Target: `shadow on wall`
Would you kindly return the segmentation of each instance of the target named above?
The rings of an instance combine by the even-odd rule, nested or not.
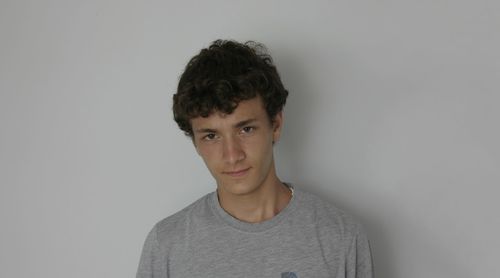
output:
[[[276,147],[275,154],[279,176],[286,181],[298,184],[307,184],[310,191],[320,196],[324,196],[329,201],[346,210],[364,223],[369,235],[374,257],[375,273],[377,277],[394,278],[399,278],[391,263],[396,261],[391,239],[384,229],[387,228],[379,217],[375,217],[364,212],[356,211],[354,207],[342,202],[340,198],[328,197],[333,195],[332,191],[328,192],[319,192],[320,186],[307,178],[308,174],[303,174],[305,168],[303,164],[304,158],[308,157],[310,137],[313,133],[314,117],[315,113],[309,113],[321,100],[321,95],[312,91],[315,87],[311,73],[305,70],[297,58],[299,54],[295,53],[288,45],[281,45],[278,51],[274,51],[277,55],[272,54],[284,84],[289,92],[289,96],[284,110],[285,114],[284,128],[282,136]],[[330,184],[338,184],[333,176]],[[368,197],[375,192],[366,192]]]
[[[310,163],[311,138],[319,134],[314,134],[317,121],[314,117],[318,113],[310,113],[325,100],[323,95],[313,91],[318,88],[317,81],[314,71],[309,71],[299,58],[306,57],[311,52],[318,52],[323,51],[308,45],[307,54],[299,49],[292,49],[293,43],[280,43],[275,49],[273,56],[285,86],[289,91],[289,96],[285,110],[285,120],[282,138],[276,147],[276,159],[279,176],[285,181],[289,181],[296,184],[307,184],[310,191],[325,198],[339,207],[353,215],[363,223],[369,235],[374,259],[374,264],[376,277],[393,278],[421,276],[426,273],[428,277],[474,277],[467,266],[458,264],[455,259],[458,254],[450,254],[446,252],[447,248],[439,241],[435,231],[425,223],[419,222],[411,212],[403,209],[405,204],[398,200],[392,200],[379,189],[376,184],[359,184],[354,177],[341,180],[333,175],[330,180],[311,180],[312,174],[304,173],[304,169],[311,168],[304,164],[304,160]],[[354,197],[346,198],[340,194],[350,194],[351,190],[345,190],[321,187],[323,182],[334,185],[341,185],[345,188],[356,188],[352,194],[358,194]],[[330,69],[325,63],[333,62],[316,59],[312,62],[319,68]],[[350,62],[344,58],[342,66],[349,68]],[[349,75],[356,74],[356,70],[351,69]],[[356,143],[371,143],[359,139]],[[332,76],[330,81],[335,83],[336,76]],[[401,273],[400,269],[405,269],[407,273]],[[339,67],[340,72],[344,69]]]
[[[365,209],[361,211],[355,208],[354,204],[348,204],[338,197],[331,197],[332,193],[325,190],[317,190],[317,186],[312,186],[312,192],[325,198],[343,210],[347,211],[363,223],[369,236],[372,252],[376,277],[392,278],[409,277],[421,277],[425,274],[429,277],[447,277],[466,278],[473,277],[473,273],[469,273],[466,266],[461,265],[454,261],[455,254],[447,254],[443,252],[444,248],[435,238],[432,229],[415,221],[409,213],[400,209],[401,204],[396,201],[390,204],[386,203],[387,198],[383,196],[378,191],[370,190],[368,186],[362,186],[354,184],[347,185],[362,187],[368,192],[360,199],[364,202],[369,202],[371,207],[369,211]],[[400,273],[397,269],[413,270],[412,273]],[[339,184],[335,180],[333,184]]]
[[[310,120],[307,116],[307,111],[309,107],[314,107],[314,95],[305,93],[312,88],[308,75],[304,72],[294,53],[285,46],[276,51],[280,55],[273,55],[274,60],[284,85],[289,93],[287,101],[284,110],[284,125],[281,138],[276,147],[275,153],[276,157],[278,172],[280,176],[296,183],[301,182],[299,175],[302,171],[301,159],[307,151],[307,137],[311,132]]]

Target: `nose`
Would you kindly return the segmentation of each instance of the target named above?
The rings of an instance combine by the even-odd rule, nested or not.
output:
[[[239,138],[229,137],[228,139],[224,140],[223,145],[223,157],[224,161],[230,164],[235,164],[245,159],[246,156],[241,144],[238,139]]]

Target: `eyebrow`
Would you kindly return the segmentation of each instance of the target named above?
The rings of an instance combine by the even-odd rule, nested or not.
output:
[[[257,119],[253,118],[250,119],[242,121],[239,122],[234,125],[235,128],[240,128],[252,123],[253,122],[257,121]]]
[[[258,120],[256,118],[252,118],[250,119],[244,120],[237,123],[232,126],[235,128],[241,128]],[[197,133],[216,133],[217,131],[216,129],[206,128],[201,128],[194,131]]]

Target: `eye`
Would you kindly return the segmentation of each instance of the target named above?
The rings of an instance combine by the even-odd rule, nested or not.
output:
[[[255,129],[255,127],[251,126],[245,126],[247,127],[243,127],[241,131],[243,134],[247,134],[253,132]]]
[[[211,141],[216,139],[216,134],[214,133],[209,133],[201,138],[206,141]]]

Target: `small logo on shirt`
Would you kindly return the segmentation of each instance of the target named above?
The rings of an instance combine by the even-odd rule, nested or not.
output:
[[[285,272],[281,273],[281,278],[298,278],[298,276],[293,272]]]

